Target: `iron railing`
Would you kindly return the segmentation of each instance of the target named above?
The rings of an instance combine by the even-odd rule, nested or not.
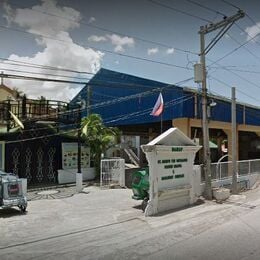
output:
[[[13,120],[9,112],[10,111],[22,121],[35,120],[50,120],[68,123],[77,121],[79,112],[79,109],[74,107],[69,106],[69,104],[65,102],[52,100],[40,100],[23,98],[19,100],[7,100],[0,102],[0,124],[6,124],[8,129],[10,127],[10,123]]]
[[[228,161],[226,162],[212,163],[211,166],[211,174],[212,180],[217,179],[221,179],[226,178],[232,176],[232,161]],[[260,172],[260,159],[256,159],[252,160],[247,160],[237,161],[237,174],[243,176],[243,175],[247,175],[255,173]]]

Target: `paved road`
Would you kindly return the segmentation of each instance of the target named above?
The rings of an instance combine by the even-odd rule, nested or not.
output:
[[[242,195],[233,197],[229,202],[221,204],[210,202],[189,208],[154,217],[144,218],[138,202],[131,199],[131,190],[99,190],[90,188],[88,194],[77,194],[72,197],[53,200],[44,199],[30,202],[27,214],[21,215],[17,210],[11,210],[7,212],[0,211],[0,259],[146,259],[259,259],[260,253],[260,189],[247,192]]]

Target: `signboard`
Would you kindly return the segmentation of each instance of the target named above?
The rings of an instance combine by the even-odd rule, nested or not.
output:
[[[157,214],[157,213],[186,206],[193,203],[195,199],[193,188],[193,164],[196,152],[202,147],[196,145],[193,141],[186,136],[177,128],[171,128],[160,135],[146,145],[142,145],[142,148],[146,155],[149,165],[149,200],[145,212],[146,216]]]
[[[78,165],[78,143],[62,143],[62,168],[65,169],[76,169]],[[85,146],[81,145],[81,168],[86,168],[90,167],[90,148]]]

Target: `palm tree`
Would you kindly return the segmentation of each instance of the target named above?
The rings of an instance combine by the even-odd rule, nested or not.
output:
[[[96,169],[96,175],[99,176],[100,171],[100,167],[101,155],[105,153],[108,149],[116,145],[118,142],[120,135],[119,129],[114,127],[106,127],[103,123],[101,116],[97,114],[92,114],[87,117],[83,118],[81,122],[81,132],[82,136],[85,140],[86,144],[90,147],[91,157],[94,162],[94,166]]]

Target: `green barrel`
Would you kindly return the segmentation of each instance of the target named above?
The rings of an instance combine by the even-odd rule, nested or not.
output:
[[[149,197],[149,170],[150,169],[146,168],[145,169],[137,171],[133,174],[132,188],[133,194],[132,198],[136,200],[141,200],[148,199]]]

